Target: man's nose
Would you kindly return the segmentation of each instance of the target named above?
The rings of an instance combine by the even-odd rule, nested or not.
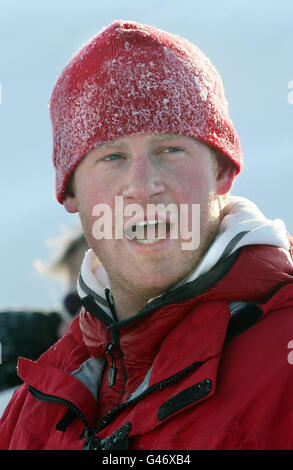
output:
[[[126,198],[132,199],[136,202],[146,202],[165,192],[165,187],[162,181],[159,169],[154,164],[149,157],[145,156],[132,161],[129,165],[123,186],[122,196]]]

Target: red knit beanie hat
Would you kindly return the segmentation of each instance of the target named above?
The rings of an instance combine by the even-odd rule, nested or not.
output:
[[[66,186],[71,175],[81,159],[93,148],[102,143],[128,135],[163,133],[185,135],[193,137],[220,151],[235,165],[237,175],[241,171],[242,157],[239,138],[228,115],[228,106],[220,76],[209,60],[196,46],[184,39],[153,27],[132,22],[119,20],[114,22],[104,29],[73,56],[59,77],[53,91],[50,102],[50,109],[54,141],[53,158],[56,171],[56,198],[62,204],[66,191]]]

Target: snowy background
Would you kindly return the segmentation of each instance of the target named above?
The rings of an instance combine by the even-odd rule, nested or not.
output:
[[[48,261],[51,255],[44,241],[59,234],[62,227],[73,227],[78,221],[78,217],[68,214],[54,199],[54,174],[51,158],[52,151],[50,122],[47,106],[54,83],[65,64],[79,47],[106,25],[118,18],[147,23],[186,37],[200,47],[210,58],[222,76],[230,106],[231,117],[241,137],[245,158],[245,167],[243,173],[234,186],[233,193],[252,198],[269,218],[282,218],[293,233],[293,201],[292,197],[293,107],[293,74],[293,0],[270,1],[266,0],[183,0],[149,0],[141,3],[136,0],[82,0],[45,0],[41,2],[34,0],[2,0],[0,7],[0,82],[1,86],[0,123],[0,151],[1,253],[0,309],[14,307],[54,308],[60,300],[63,287],[39,274],[34,267],[34,260]]]

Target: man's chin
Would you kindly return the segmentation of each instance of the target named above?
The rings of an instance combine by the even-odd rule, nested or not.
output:
[[[171,274],[169,269],[169,273],[153,273],[145,274],[143,279],[139,279],[137,275],[132,281],[132,291],[134,295],[139,295],[143,296],[147,300],[157,297],[161,295],[172,288],[176,288],[177,284],[190,274],[185,272],[180,274],[176,273]]]

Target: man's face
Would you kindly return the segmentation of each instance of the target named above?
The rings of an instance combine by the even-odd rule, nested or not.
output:
[[[66,209],[71,212],[79,211],[83,228],[89,244],[106,269],[112,287],[133,295],[139,294],[147,298],[154,297],[173,285],[190,273],[197,264],[214,237],[218,227],[220,214],[218,196],[228,191],[230,187],[223,172],[217,173],[215,161],[210,148],[206,145],[186,136],[171,135],[139,135],[123,137],[92,150],[79,164],[75,171],[74,178],[75,196],[67,196],[64,202]],[[170,239],[167,226],[167,239],[144,244],[138,239],[131,240],[124,233],[122,238],[115,239],[115,227],[122,221],[123,227],[130,225],[137,213],[125,215],[125,208],[130,204],[139,204],[147,217],[150,204],[163,204],[165,207],[172,203],[177,207],[179,228],[177,239]],[[92,209],[98,204],[106,204],[112,210],[112,239],[97,239],[93,234],[93,227],[97,218]],[[196,249],[181,249],[185,241],[180,234],[181,217],[179,211],[183,204],[188,208],[188,228],[196,231],[200,234],[199,245]],[[115,196],[123,197],[123,213],[115,211]],[[200,220],[192,220],[192,203],[200,206]],[[149,216],[152,221],[157,217]]]

